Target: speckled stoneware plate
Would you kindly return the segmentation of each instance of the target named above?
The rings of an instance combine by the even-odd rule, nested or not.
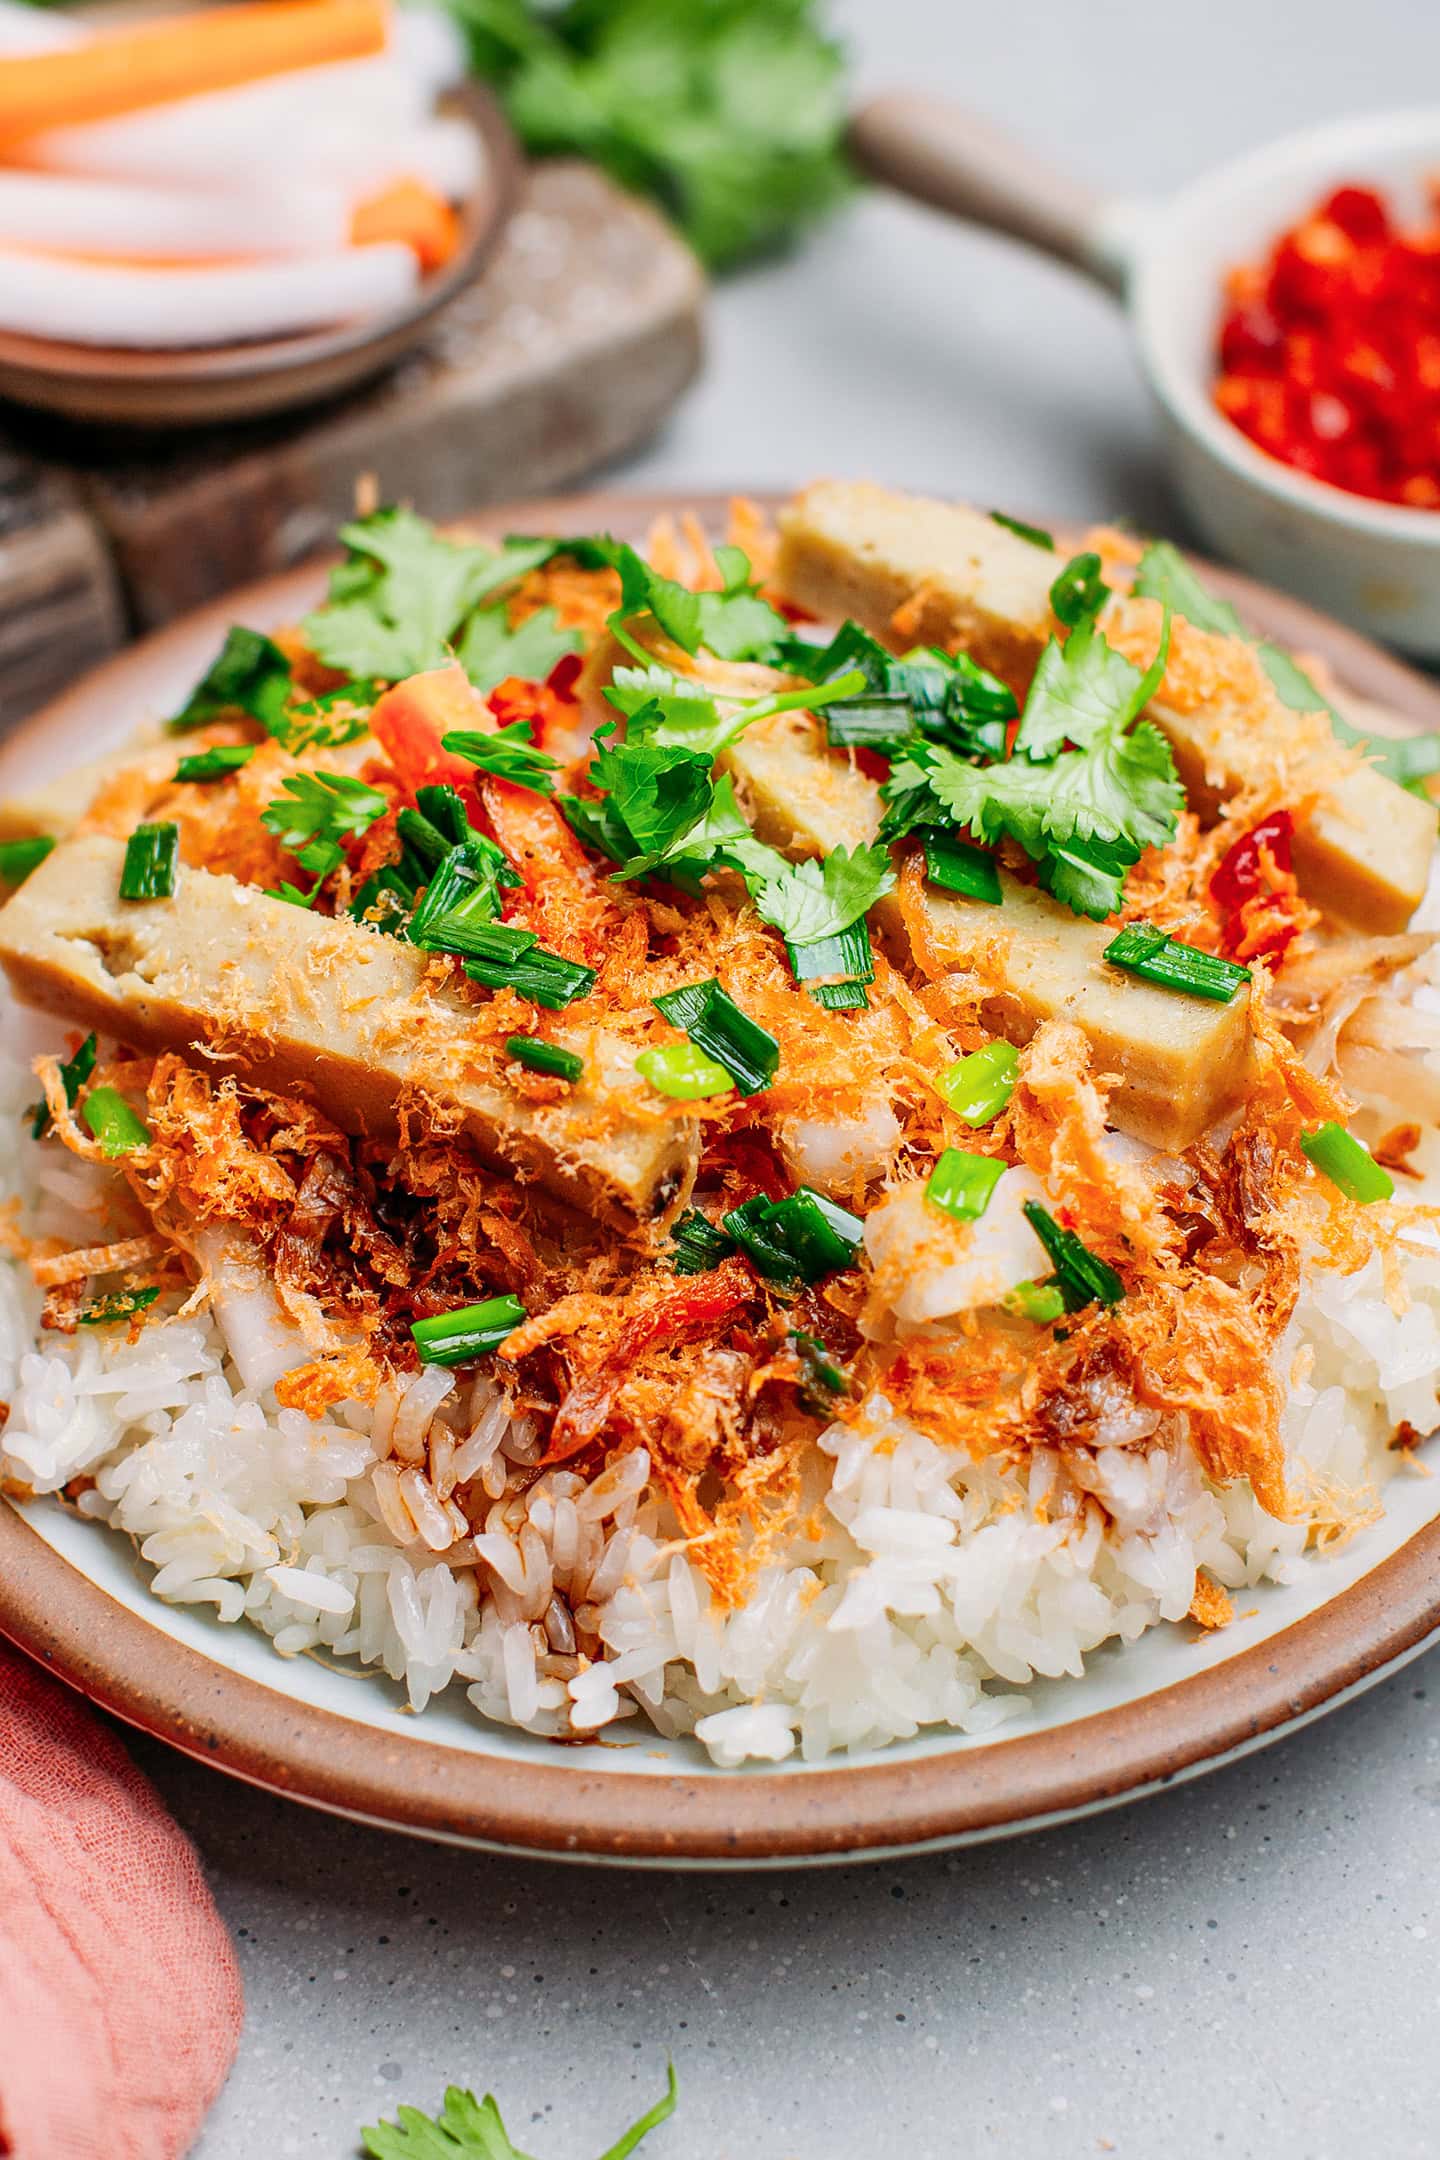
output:
[[[616,1863],[734,1867],[859,1859],[1014,1834],[1137,1798],[1273,1740],[1369,1686],[1440,1637],[1440,1479],[1401,1475],[1390,1484],[1384,1518],[1288,1587],[1256,1590],[1231,1626],[1207,1637],[1186,1625],[1156,1629],[1132,1647],[1095,1654],[1084,1679],[1037,1686],[1026,1719],[992,1740],[936,1732],[868,1758],[727,1772],[713,1768],[695,1745],[626,1731],[620,1740],[562,1747],[480,1722],[457,1689],[414,1719],[384,1677],[278,1656],[260,1633],[153,1599],[129,1542],[48,1502],[0,1509],[0,1630],[118,1717],[239,1778],[350,1817],[469,1846]],[[320,594],[324,570],[309,567],[218,602],[107,664],[35,719],[0,752],[0,793],[118,745],[141,720],[174,709],[237,618],[266,629],[296,618]],[[1233,576],[1205,572],[1257,631],[1329,659],[1355,702],[1394,715],[1394,727],[1440,727],[1440,690],[1304,607]],[[484,517],[496,529],[614,530],[635,539],[675,498],[602,496],[503,508]],[[695,497],[693,507],[721,521],[723,505]]]

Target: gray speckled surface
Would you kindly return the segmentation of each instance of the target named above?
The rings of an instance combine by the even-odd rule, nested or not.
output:
[[[667,2051],[682,2073],[682,2114],[645,2149],[660,2160],[831,2160],[892,2150],[914,2160],[995,2152],[1021,2160],[1221,2154],[1229,2160],[1337,2160],[1359,2150],[1409,2160],[1440,2152],[1435,1885],[1440,1836],[1440,1668],[1433,1657],[1277,1749],[1128,1811],[985,1851],[840,1873],[720,1879],[590,1874],[453,1854],[333,1823],[236,1787],[147,1745],[138,1753],[200,1845],[244,1962],[251,2018],[238,2066],[199,2148],[200,2160],[350,2160],[356,2126],[404,2099],[433,2107],[447,2078],[496,2088],[516,2136],[544,2160],[590,2160],[661,2087]],[[1123,328],[1107,302],[1058,270],[899,205],[873,199],[817,239],[801,258],[734,282],[716,300],[709,378],[630,476],[650,484],[788,483],[822,470],[857,470],[1061,515],[1128,511],[1159,524],[1171,518]],[[1430,94],[1440,75],[1440,14],[1431,1],[1215,0],[1203,12],[1145,0],[977,8],[952,0],[851,0],[842,11],[866,81],[917,79],[1026,118],[1031,139],[1107,184],[1165,188],[1213,159],[1309,119]]]

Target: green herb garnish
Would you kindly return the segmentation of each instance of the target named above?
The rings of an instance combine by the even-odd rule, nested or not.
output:
[[[699,1209],[691,1208],[683,1212],[672,1227],[669,1263],[673,1272],[680,1275],[693,1275],[710,1271],[736,1249],[732,1237],[717,1228]]]
[[[1018,1070],[1018,1051],[1008,1042],[997,1039],[952,1065],[938,1078],[939,1091],[960,1120],[973,1128],[991,1122],[1008,1104],[1015,1087]]]
[[[1104,949],[1104,961],[1152,984],[1222,1004],[1230,1003],[1239,990],[1252,979],[1249,968],[1181,943],[1149,923],[1136,922],[1126,926]]]
[[[149,1285],[127,1292],[113,1292],[87,1304],[76,1317],[78,1325],[87,1326],[109,1325],[129,1320],[150,1307],[160,1296],[159,1285]]]
[[[1103,577],[1101,559],[1097,552],[1084,552],[1072,558],[1052,582],[1049,595],[1052,611],[1060,622],[1072,630],[1087,622],[1093,622],[1111,593]]]
[[[467,1363],[497,1349],[527,1315],[525,1305],[510,1294],[414,1322],[410,1331],[423,1363],[451,1366]]]
[[[994,855],[943,831],[925,830],[921,834],[928,882],[942,889],[992,905],[1002,905],[1003,897],[997,864]]]
[[[1125,1296],[1125,1285],[1118,1273],[1089,1249],[1078,1234],[1061,1226],[1043,1206],[1034,1201],[1023,1202],[1023,1211],[1044,1248],[1055,1272],[1050,1283],[1058,1289],[1069,1313],[1095,1302],[1111,1307]]]
[[[1353,1201],[1362,1206],[1393,1198],[1394,1184],[1387,1171],[1377,1163],[1363,1144],[1336,1122],[1328,1121],[1316,1129],[1302,1132],[1300,1146],[1316,1168]]]
[[[111,1086],[92,1088],[81,1107],[80,1116],[107,1158],[119,1157],[149,1145],[152,1137],[148,1127],[120,1093]]]
[[[595,984],[596,970],[543,948],[535,933],[496,921],[466,930],[464,969],[470,979],[492,989],[507,989],[555,1011],[589,994]],[[436,926],[435,934],[455,936],[453,913]]]
[[[362,2143],[372,2160],[530,2160],[510,2140],[495,2099],[489,2093],[478,2103],[472,2092],[455,2086],[447,2087],[441,2112],[434,2117],[408,2106],[399,2107],[395,2124],[384,2123],[361,2130]],[[666,2095],[627,2129],[599,2160],[628,2160],[649,2133],[674,2113],[679,2091],[673,2065],[669,2067]]]
[[[1037,1325],[1048,1325],[1062,1317],[1066,1310],[1064,1295],[1056,1283],[1027,1280],[1014,1285],[1001,1302],[1006,1310]]]
[[[119,888],[119,898],[129,901],[146,901],[171,898],[175,890],[180,830],[175,822],[167,822],[143,823],[136,827],[127,841]]]
[[[529,682],[544,681],[561,658],[580,650],[582,641],[578,632],[560,627],[555,609],[548,606],[534,610],[517,626],[511,629],[506,602],[476,609],[456,646],[456,656],[474,687],[483,694],[513,676]]]
[[[584,1060],[582,1056],[559,1045],[534,1037],[516,1035],[505,1039],[505,1054],[527,1070],[546,1076],[559,1078],[571,1083],[578,1081],[584,1072]]]
[[[728,1067],[703,1052],[691,1041],[681,1044],[655,1047],[640,1052],[635,1059],[635,1069],[657,1092],[672,1100],[698,1101],[733,1092],[735,1084]]]
[[[56,846],[55,838],[47,835],[36,836],[0,843],[0,882],[12,887],[20,886]]]
[[[269,637],[238,624],[228,631],[223,647],[178,713],[166,723],[170,732],[180,733],[239,712],[256,719],[269,732],[275,732],[292,691],[291,667],[284,653]]]
[[[860,1218],[809,1187],[805,1187],[777,1202],[760,1194],[723,1216],[721,1225],[766,1279],[786,1286],[817,1281],[824,1275],[852,1265],[864,1229]]]
[[[849,1381],[843,1368],[833,1361],[827,1345],[818,1337],[805,1331],[791,1329],[789,1339],[800,1363],[802,1376],[797,1390],[802,1404],[816,1415],[827,1418],[833,1416],[836,1402],[850,1394]]]
[[[653,1001],[662,1016],[684,1032],[697,1049],[723,1067],[743,1095],[751,1096],[771,1086],[779,1066],[780,1053],[778,1041],[748,1016],[727,994],[714,977],[656,997]]]
[[[998,510],[989,511],[990,520],[1036,547],[1054,553],[1056,544],[1053,534],[1046,530],[1026,523]]]
[[[276,837],[286,850],[296,854],[315,839],[337,845],[345,836],[360,836],[391,807],[386,796],[362,781],[340,774],[301,772],[285,779],[281,794],[261,814],[261,824]]]
[[[58,1070],[67,1103],[73,1109],[83,1086],[89,1081],[97,1060],[97,1035],[92,1032],[82,1042],[70,1060],[60,1063]],[[48,1104],[42,1099],[30,1112],[32,1137],[37,1140],[43,1139],[50,1128],[51,1121]]]
[[[557,761],[534,746],[531,724],[523,719],[500,728],[494,732],[453,731],[442,737],[442,748],[497,777],[543,795],[553,794]]]
[[[995,1189],[1007,1166],[1001,1159],[947,1147],[937,1159],[926,1184],[925,1197],[933,1205],[956,1220],[973,1221],[984,1215]]]
[[[179,760],[173,777],[176,782],[195,783],[208,783],[226,779],[252,759],[258,746],[250,744],[216,746],[201,752],[182,756]]]

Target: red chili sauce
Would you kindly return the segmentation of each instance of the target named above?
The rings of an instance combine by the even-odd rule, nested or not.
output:
[[[1415,508],[1440,510],[1440,187],[1435,190],[1427,223],[1401,226],[1373,189],[1345,184],[1279,239],[1263,262],[1238,266],[1227,278],[1214,396],[1218,409],[1268,454],[1322,481],[1350,492]]]

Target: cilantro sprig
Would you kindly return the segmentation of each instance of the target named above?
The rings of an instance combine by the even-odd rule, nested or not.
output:
[[[470,2090],[451,2085],[446,2091],[440,2113],[432,2116],[410,2106],[398,2107],[396,2122],[365,2127],[360,2134],[370,2160],[531,2160],[510,2139],[494,2096],[488,2093],[479,2102]],[[673,2065],[668,2068],[666,2093],[602,2154],[599,2160],[628,2160],[648,2134],[676,2112],[678,2084]]]
[[[345,775],[302,772],[287,777],[280,794],[261,814],[261,823],[315,880],[307,893],[288,881],[267,890],[269,895],[308,909],[313,907],[325,882],[344,860],[343,839],[361,835],[390,808],[386,797],[365,783]]]
[[[493,733],[463,730],[451,731],[442,737],[442,748],[490,774],[542,795],[553,794],[558,761],[535,747],[530,721],[521,720],[501,727]]]
[[[1042,885],[1075,912],[1103,920],[1120,906],[1126,873],[1146,847],[1165,845],[1174,835],[1185,799],[1168,744],[1152,723],[1138,718],[1163,679],[1169,644],[1168,613],[1159,650],[1144,674],[1108,644],[1091,615],[1083,617],[1064,643],[1051,639],[1037,669],[1010,759],[981,768],[936,745],[918,745],[896,766],[882,791],[890,807],[881,833],[892,834],[947,821],[986,846],[1011,837],[1037,864]]]

